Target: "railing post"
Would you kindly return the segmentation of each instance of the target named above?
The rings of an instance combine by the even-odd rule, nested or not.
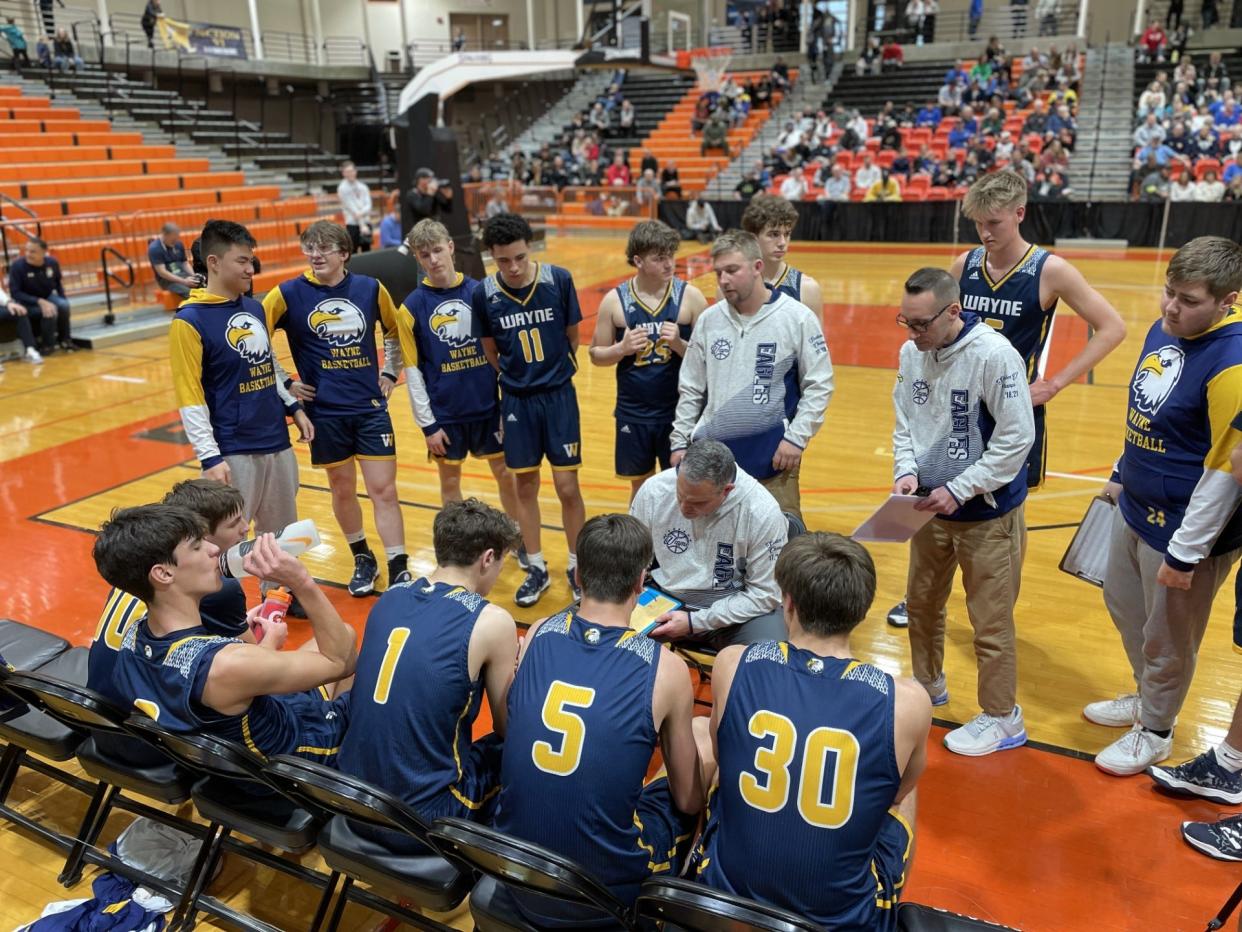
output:
[[[242,163],[240,145],[240,121],[237,106],[237,89],[239,81],[239,73],[234,71],[232,76],[233,80],[232,87],[232,103],[234,134],[234,139],[236,168],[239,172],[242,168]]]

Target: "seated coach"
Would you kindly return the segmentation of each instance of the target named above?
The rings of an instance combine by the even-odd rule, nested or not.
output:
[[[786,633],[774,571],[776,560],[787,540],[788,522],[772,494],[738,466],[730,449],[718,440],[699,440],[690,445],[679,465],[651,477],[640,488],[631,505],[630,513],[649,527],[656,565],[651,574],[656,586],[681,601],[685,609],[665,613],[651,636],[662,639],[702,642],[713,648],[785,638]]]

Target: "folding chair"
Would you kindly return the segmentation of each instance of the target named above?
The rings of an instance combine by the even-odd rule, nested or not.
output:
[[[671,877],[647,880],[642,886],[635,905],[638,915],[659,922],[668,923],[687,932],[717,932],[723,928],[734,932],[824,932],[822,927],[793,913],[720,891],[691,881]]]

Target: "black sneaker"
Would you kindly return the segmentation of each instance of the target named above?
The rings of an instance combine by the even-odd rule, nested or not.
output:
[[[891,626],[897,628],[907,628],[909,623],[906,600],[903,600],[890,609],[886,617],[887,623]]]
[[[567,569],[567,578],[574,602],[581,602],[582,594],[581,588],[577,584],[575,578],[575,569]]]
[[[1242,861],[1242,816],[1230,816],[1214,823],[1196,822],[1182,822],[1182,832],[1184,840],[1193,847],[1216,859],[1230,861]]]
[[[516,552],[516,559],[520,568],[524,570],[529,570],[531,565],[528,556],[526,549],[524,544],[521,544]]]
[[[1194,795],[1225,804],[1237,804],[1242,802],[1242,774],[1229,771],[1218,763],[1214,749],[1209,749],[1195,758],[1174,767],[1152,765],[1146,772],[1160,787],[1180,795]]]
[[[70,353],[78,352],[78,347],[70,340],[60,342],[59,347],[63,352]]]
[[[389,588],[394,585],[408,583],[412,581],[413,577],[407,566],[407,557],[403,555],[393,560],[390,560],[388,564],[388,572]]]
[[[515,594],[515,603],[522,607],[529,607],[538,602],[542,595],[550,587],[550,580],[547,568],[531,565],[527,571],[526,578]]]
[[[379,576],[378,565],[375,556],[369,552],[355,555],[355,569],[352,577],[348,585],[348,592],[355,597],[363,597],[374,592],[376,582]]]

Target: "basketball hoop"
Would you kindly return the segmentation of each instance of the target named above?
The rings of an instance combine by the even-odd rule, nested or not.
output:
[[[726,48],[701,49],[692,53],[691,65],[696,73],[699,89],[703,92],[720,92],[727,77],[727,69],[732,57],[731,51]]]

